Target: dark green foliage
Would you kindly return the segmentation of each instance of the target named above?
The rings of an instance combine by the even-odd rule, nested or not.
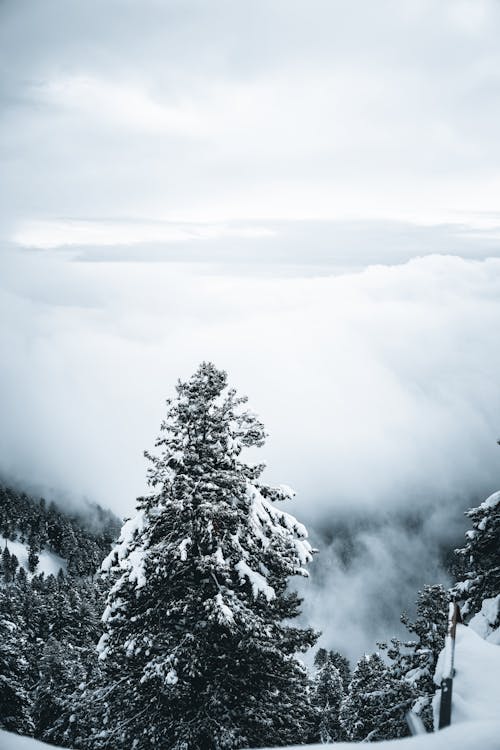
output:
[[[102,705],[101,735],[90,739],[95,748],[102,742],[109,748],[134,747],[138,750],[235,748],[301,743],[312,733],[313,715],[308,701],[308,675],[294,655],[315,644],[315,633],[284,623],[299,614],[300,599],[286,588],[290,575],[305,574],[304,567],[312,552],[303,538],[306,532],[297,521],[274,505],[291,494],[286,488],[272,488],[258,482],[263,466],[242,462],[241,449],[264,444],[264,428],[252,413],[241,409],[245,401],[226,388],[226,374],[204,363],[189,381],[177,385],[177,398],[168,403],[168,414],[156,446],[160,455],[147,455],[153,464],[148,477],[154,493],[138,500],[137,516],[125,525],[115,555],[108,562],[114,580],[105,614],[106,631],[100,643],[105,685],[95,697]]]
[[[36,547],[32,542],[29,549],[28,562],[28,567],[30,572],[33,573],[35,572],[39,562],[39,558],[38,551]]]
[[[27,681],[28,666],[25,654],[26,646],[26,639],[16,605],[5,592],[0,592],[0,728],[23,734],[32,734],[33,727],[30,712],[30,697],[26,687]]]
[[[86,511],[71,516],[59,510],[52,501],[48,507],[44,499],[37,500],[12,488],[0,484],[0,533],[8,540],[18,540],[29,545],[29,571],[36,572],[39,554],[43,549],[48,548],[68,561],[68,574],[76,576],[90,576],[95,573],[119,530],[119,521],[111,512],[103,510],[100,506],[87,503]],[[103,524],[98,527],[99,521]]]
[[[23,734],[32,734],[52,742],[52,725],[60,723],[64,714],[69,718],[73,710],[68,700],[86,682],[92,679],[97,666],[95,646],[100,632],[99,620],[103,605],[104,590],[101,582],[93,581],[87,574],[93,574],[109,546],[111,529],[109,513],[103,515],[108,524],[104,531],[96,534],[77,525],[82,521],[69,518],[55,508],[5,488],[0,488],[0,518],[2,533],[8,540],[3,549],[0,564],[0,727]],[[78,575],[64,575],[61,571],[57,577],[31,573],[37,567],[34,558],[43,547],[61,554],[66,544],[69,551],[68,528],[72,543],[78,547],[71,550],[74,561],[73,569]],[[10,553],[8,543],[17,540],[29,546],[30,573],[18,565],[16,555]]]
[[[414,699],[413,689],[404,681],[394,678],[378,654],[371,654],[360,659],[354,671],[347,695],[342,704],[340,714],[340,722],[346,738],[351,741],[376,741],[407,736],[409,732],[405,719],[405,715],[411,706]]]
[[[461,581],[454,588],[454,597],[460,601],[462,614],[467,621],[481,610],[482,604],[485,599],[494,598],[500,594],[500,492],[497,492],[479,506],[470,510],[465,514],[472,520],[472,529],[466,533],[466,545],[462,548],[455,551],[461,561],[463,576]],[[496,621],[489,624],[493,630],[500,626],[500,611]]]
[[[324,648],[319,648],[315,656],[314,663],[317,668],[319,668],[329,660],[339,671],[341,678],[344,692],[347,692],[351,677],[351,673],[349,660],[339,652],[332,650],[328,650]]]
[[[332,657],[334,652],[329,652],[324,649],[320,649],[317,654],[315,660],[317,671],[314,682],[312,700],[315,711],[316,723],[315,735],[313,741],[325,743],[340,741],[344,736],[340,725],[339,714],[341,705],[344,695],[344,690],[341,675]]]
[[[416,636],[415,640],[401,641],[395,638],[388,644],[378,644],[381,648],[386,649],[390,660],[389,671],[394,678],[407,683],[415,693],[412,708],[421,718],[428,731],[433,731],[432,698],[436,690],[433,679],[438,657],[443,647],[447,628],[447,618],[449,599],[449,594],[442,585],[424,586],[418,595],[415,621],[411,622],[406,612],[401,616],[401,620],[410,633]]]

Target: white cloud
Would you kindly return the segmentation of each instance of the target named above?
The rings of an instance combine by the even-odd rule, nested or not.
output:
[[[438,545],[452,537],[465,507],[498,487],[500,457],[495,442],[500,432],[499,353],[496,336],[500,326],[500,260],[468,261],[454,257],[429,256],[398,266],[378,266],[341,276],[297,278],[207,275],[207,268],[165,263],[68,263],[55,254],[18,252],[1,256],[3,289],[0,295],[1,402],[0,471],[79,497],[86,495],[126,515],[144,488],[145,467],[141,452],[152,444],[163,415],[163,403],[178,377],[187,377],[204,358],[228,369],[231,383],[250,397],[250,405],[261,415],[271,435],[261,454],[268,460],[268,479],[289,484],[299,491],[293,509],[308,526],[333,534],[334,547],[323,547],[306,598],[307,616],[325,629],[325,644],[370,649],[375,637],[383,637],[419,584],[444,575],[437,559]],[[338,546],[343,540],[342,522],[351,535],[356,548],[346,569]],[[403,526],[407,516],[429,518],[416,534]]]
[[[43,255],[4,262],[2,351],[10,353],[5,359],[2,394],[7,404],[19,403],[20,412],[4,430],[4,460],[35,468],[61,481],[78,488],[80,478],[86,491],[119,507],[131,505],[142,480],[141,450],[152,441],[162,401],[179,375],[187,375],[203,357],[229,369],[233,382],[248,393],[273,435],[267,451],[275,479],[297,484],[310,517],[320,516],[329,505],[398,503],[398,492],[467,493],[495,476],[494,449],[500,406],[496,385],[496,337],[500,314],[500,260],[480,262],[433,256],[399,266],[371,268],[357,274],[320,278],[251,278],[212,275],[169,264],[69,264]],[[67,435],[81,420],[88,425],[74,435],[80,446],[77,465],[59,458],[68,451]],[[116,431],[127,444],[127,470],[120,469],[123,451],[111,448]],[[31,408],[38,414],[35,429],[27,431]],[[133,426],[121,414],[124,403]]]
[[[92,126],[103,124],[119,131],[132,129],[144,134],[155,133],[175,133],[190,137],[204,135],[204,125],[196,113],[185,106],[169,106],[154,100],[144,88],[107,80],[102,77],[76,75],[54,78],[36,88],[36,92],[45,103],[85,118],[85,124]]]
[[[13,233],[13,242],[25,247],[47,249],[73,245],[98,247],[152,243],[158,244],[181,243],[199,240],[225,238],[258,238],[274,236],[274,232],[269,228],[254,226],[242,226],[234,227],[221,225],[197,224],[184,225],[172,222],[152,221],[111,221],[45,220],[23,222]]]
[[[457,212],[495,210],[500,178],[498,81],[500,13],[498,3],[486,2],[361,2],[254,3],[250,6],[222,3],[205,4],[129,3],[116,14],[116,3],[98,7],[91,2],[74,6],[51,0],[42,11],[16,6],[4,9],[0,43],[10,71],[4,82],[5,114],[1,124],[5,211],[23,222],[69,215],[78,219],[138,216],[203,221],[258,218],[395,218],[431,222],[446,221]]]

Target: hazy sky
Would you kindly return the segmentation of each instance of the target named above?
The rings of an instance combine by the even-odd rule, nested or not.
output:
[[[500,3],[495,0],[202,1],[3,1],[0,6],[0,473],[75,497],[88,496],[126,515],[144,486],[143,449],[152,445],[175,379],[188,376],[203,358],[225,368],[269,428],[269,478],[298,488],[295,509],[322,547],[305,593],[307,616],[325,630],[325,645],[342,646],[353,656],[396,628],[400,608],[411,603],[418,585],[444,578],[439,549],[461,537],[463,509],[500,485],[500,387],[500,141]]]
[[[243,1],[225,0],[88,0],[84,2],[5,0],[0,5],[0,44],[3,115],[0,127],[3,194],[2,204],[11,233],[35,241],[37,233],[25,227],[34,220],[55,222],[39,232],[44,241],[53,233],[54,242],[61,242],[60,219],[240,220],[270,218],[393,218],[435,222],[471,220],[499,222],[484,213],[498,212],[500,144],[498,140],[500,47],[500,4],[495,0],[261,0]]]

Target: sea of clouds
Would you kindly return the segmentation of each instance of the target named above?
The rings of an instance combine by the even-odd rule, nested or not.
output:
[[[76,262],[68,252],[30,251],[6,247],[1,256],[0,341],[2,364],[0,371],[0,472],[7,477],[80,500],[85,495],[124,516],[132,512],[135,497],[144,490],[145,466],[142,451],[151,447],[176,379],[188,377],[200,361],[209,359],[228,371],[231,384],[247,395],[269,430],[268,444],[261,452],[268,463],[267,479],[295,486],[298,495],[289,509],[310,527],[314,542],[320,549],[309,581],[303,586],[305,618],[324,631],[323,645],[339,647],[353,657],[397,630],[400,610],[411,605],[422,583],[447,580],[442,554],[464,534],[463,510],[500,486],[500,390],[497,383],[500,366],[500,260],[431,255],[392,265],[374,265],[336,273],[254,273],[233,266],[172,262]]]

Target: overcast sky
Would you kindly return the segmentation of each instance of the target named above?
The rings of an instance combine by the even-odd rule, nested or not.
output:
[[[143,449],[152,445],[176,378],[188,376],[203,358],[229,370],[230,382],[247,394],[269,430],[268,478],[296,486],[295,510],[322,548],[306,598],[307,617],[325,630],[325,645],[341,646],[353,657],[396,628],[400,609],[411,602],[420,584],[446,579],[439,550],[461,539],[463,509],[500,486],[500,393],[497,380],[500,369],[500,3],[495,0],[192,1],[0,1],[0,473],[76,499],[87,496],[128,515],[144,485]]]
[[[234,219],[366,218],[409,219],[421,222],[499,221],[486,212],[498,212],[500,145],[498,138],[500,49],[500,4],[495,0],[261,0],[235,2],[231,0],[88,0],[84,2],[5,0],[0,4],[1,89],[3,114],[0,128],[4,211],[10,234],[34,242],[73,240],[76,228],[61,229],[61,219],[216,221]],[[87,238],[95,241],[100,234],[91,225]],[[31,222],[51,222],[35,231]],[[116,238],[124,236],[115,225]]]

